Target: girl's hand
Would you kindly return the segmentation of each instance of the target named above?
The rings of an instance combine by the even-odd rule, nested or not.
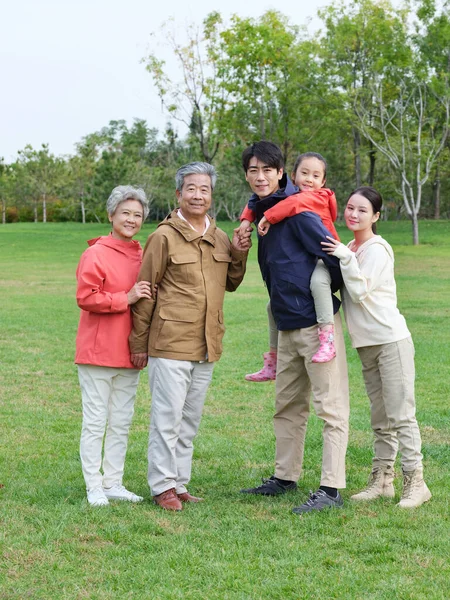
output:
[[[269,230],[271,225],[268,221],[264,215],[259,222],[258,227],[258,233],[261,237],[262,236],[266,235]]]
[[[129,305],[135,304],[139,299],[144,298],[151,299],[152,295],[149,281],[139,281],[130,290],[127,295]]]
[[[326,253],[332,255],[337,249],[341,243],[341,242],[329,236],[325,236],[328,241],[323,241],[321,242],[322,248]]]

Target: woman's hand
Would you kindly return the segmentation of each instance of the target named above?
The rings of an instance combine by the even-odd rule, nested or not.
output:
[[[152,297],[150,282],[148,281],[139,281],[130,290],[127,295],[129,305],[135,304],[139,299],[144,298],[151,299]]]
[[[328,241],[323,241],[321,242],[322,248],[326,253],[332,255],[337,249],[340,246],[341,242],[329,236],[325,236]]]
[[[258,233],[261,237],[262,236],[266,235],[269,230],[271,225],[269,221],[267,220],[265,216],[263,216],[259,222],[258,227]]]

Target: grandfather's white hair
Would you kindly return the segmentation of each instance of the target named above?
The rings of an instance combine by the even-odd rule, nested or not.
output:
[[[217,178],[217,173],[215,168],[211,164],[204,162],[191,162],[179,168],[175,176],[176,188],[177,191],[181,191],[184,181],[185,177],[192,174],[196,174],[209,175],[211,182],[211,189],[213,190],[215,186]]]
[[[149,204],[144,190],[140,188],[135,188],[129,185],[121,185],[123,186],[118,186],[113,189],[107,201],[106,207],[108,215],[112,217],[120,204],[128,200],[134,200],[139,201],[142,206],[143,212],[143,220],[145,220],[149,213]]]

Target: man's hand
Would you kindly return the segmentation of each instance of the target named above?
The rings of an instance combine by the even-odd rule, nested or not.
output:
[[[134,365],[136,369],[142,369],[146,366],[148,361],[148,357],[147,353],[138,353],[136,354],[131,354],[131,361],[133,365]]]
[[[135,304],[139,299],[144,298],[151,299],[152,297],[151,289],[149,281],[139,281],[130,290],[127,295],[128,300],[128,304],[131,305]]]
[[[252,245],[251,238],[251,233],[253,228],[247,226],[245,230],[241,225],[241,226],[233,230],[232,246],[236,249],[240,251],[248,251]],[[245,223],[245,221],[242,222]]]

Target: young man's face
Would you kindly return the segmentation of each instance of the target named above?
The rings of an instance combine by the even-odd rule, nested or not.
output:
[[[274,193],[279,189],[279,183],[283,175],[283,169],[278,170],[265,164],[256,157],[252,157],[249,162],[246,174],[246,179],[254,193],[261,199],[271,196]]]

